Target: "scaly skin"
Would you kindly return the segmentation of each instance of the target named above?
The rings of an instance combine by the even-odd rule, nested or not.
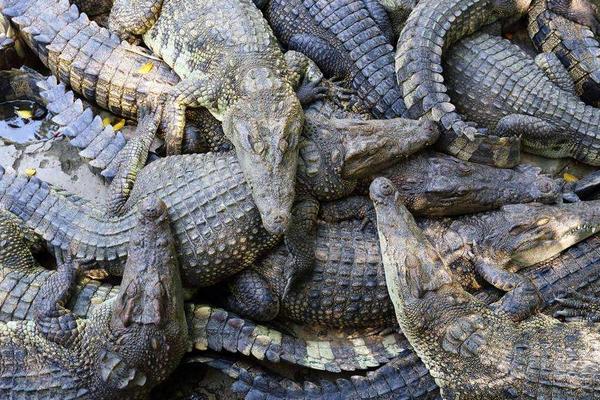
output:
[[[243,361],[230,362],[221,358],[215,359],[209,356],[195,357],[194,361],[203,363],[219,370],[237,380],[232,388],[247,399],[265,396],[275,399],[295,398],[300,399],[329,399],[333,398],[354,399],[371,399],[375,397],[379,399],[439,399],[439,390],[428,370],[412,350],[406,350],[383,366],[365,375],[355,375],[348,379],[342,378],[331,381],[326,380],[298,382],[283,377]],[[523,273],[540,289],[540,296],[548,307],[557,303],[566,307],[559,315],[574,316],[584,315],[592,319],[597,316],[598,305],[587,302],[581,305],[581,299],[560,299],[571,292],[597,287],[600,276],[598,266],[600,262],[600,237],[593,236],[569,249],[558,257],[526,269]],[[487,302],[497,300],[492,296],[479,296]]]
[[[23,38],[28,45],[57,78],[86,99],[120,116],[130,119],[137,119],[138,107],[146,97],[155,96],[167,90],[180,81],[177,75],[163,62],[151,56],[142,48],[123,43],[106,29],[99,27],[65,0],[1,0],[0,11],[7,17],[21,30]],[[140,68],[150,62],[152,66],[148,73],[140,73]]]
[[[390,19],[396,40],[400,35],[402,30],[408,17],[418,2],[417,0],[377,0],[385,9]]]
[[[259,366],[243,360],[232,361],[221,357],[217,358],[209,356],[194,357],[188,362],[197,362],[216,369],[236,380],[231,389],[247,400],[258,398],[307,400],[314,399],[335,399],[354,400],[363,399],[394,400],[400,399],[411,400],[423,400],[440,399],[439,390],[426,368],[412,351],[406,350],[403,354],[384,366],[363,376],[354,376],[350,379],[338,378],[335,382],[322,379],[317,382],[306,381],[300,384],[289,379],[278,376]]]
[[[390,118],[403,116],[406,111],[401,92],[394,75],[394,63],[390,23],[384,9],[374,0],[337,0],[333,1],[315,0],[271,0],[265,8],[264,12],[277,37],[287,48],[301,52],[313,59],[326,75],[348,79],[357,93],[356,106],[360,109],[368,111],[378,118]]]
[[[290,336],[271,328],[242,319],[224,310],[205,305],[186,304],[185,311],[191,343],[196,351],[214,350],[251,355],[258,360],[281,361],[310,368],[336,372],[374,367],[395,357],[406,347],[405,341],[399,333],[381,335],[376,333],[353,337],[308,338],[304,335]],[[57,271],[44,269],[34,259],[30,248],[39,244],[38,237],[24,225],[18,218],[6,211],[0,211],[0,321],[34,320],[35,316],[34,304],[42,295],[40,289],[47,281],[57,279]],[[67,306],[77,317],[86,318],[102,303],[116,296],[120,290],[120,286],[101,282],[85,277],[77,281]]]
[[[506,167],[515,166],[519,158],[519,144],[517,138],[500,138],[483,135],[463,121],[446,93],[441,60],[447,50],[458,40],[475,32],[485,25],[493,23],[502,18],[525,15],[529,6],[530,0],[427,0],[419,2],[410,15],[399,39],[396,54],[396,70],[398,81],[403,91],[405,103],[411,118],[428,118],[440,123],[444,130],[439,146],[446,152],[461,159]]]
[[[193,155],[167,157],[148,164],[139,172],[133,190],[127,184],[128,170],[114,179],[113,185],[117,184],[118,193],[130,191],[129,197],[119,197],[109,204],[111,209],[120,209],[118,214],[107,212],[90,203],[74,201],[36,178],[28,179],[3,172],[0,181],[1,205],[17,215],[63,254],[72,254],[78,258],[93,258],[113,273],[120,274],[125,257],[128,238],[137,214],[136,205],[149,196],[159,196],[167,205],[176,237],[184,282],[188,285],[199,286],[211,285],[242,270],[253,262],[257,256],[277,244],[281,236],[268,233],[264,227],[235,155],[209,153]],[[337,121],[325,127],[342,126],[348,129],[331,129],[322,135],[308,136],[302,145],[304,161],[299,171],[314,197],[327,200],[334,194],[326,189],[328,183],[355,180],[386,166],[401,156],[413,153],[435,140],[437,132],[430,124],[407,120],[388,120],[368,122]],[[127,162],[145,164],[147,150],[137,148],[135,140],[131,140],[123,150]],[[307,238],[299,233],[301,248],[289,247],[308,259],[314,252],[304,250]],[[287,277],[291,280],[304,271],[296,271],[292,265]],[[149,114],[140,125],[152,125],[155,116]],[[134,176],[139,166],[133,166]],[[146,137],[135,138],[148,142]]]
[[[555,13],[550,9],[548,0],[533,0],[529,13],[528,32],[533,43],[540,52],[553,52],[568,71],[575,84],[576,93],[583,101],[596,107],[600,106],[600,45],[589,28]]]
[[[229,299],[229,308],[254,319],[265,320],[274,318],[278,313],[301,324],[334,327],[361,327],[386,328],[390,326],[390,312],[392,307],[387,292],[377,238],[373,232],[360,230],[360,221],[351,221],[344,223],[319,225],[315,253],[315,269],[295,283],[284,298],[277,297],[277,288],[285,278],[286,253],[282,248],[274,252],[251,268],[254,274],[242,273],[230,283],[232,295]],[[516,294],[533,279],[525,278],[516,271],[551,258],[565,249],[595,233],[600,229],[600,201],[554,206],[535,204],[509,205],[496,211],[443,220],[423,219],[419,223],[428,239],[435,244],[438,251],[446,261],[458,281],[468,290],[480,290],[485,280],[498,288]],[[545,293],[541,298],[550,303],[553,291],[561,292],[558,287],[551,289],[548,282],[542,281]],[[561,265],[560,270],[568,273],[569,269]],[[582,278],[582,285],[593,278]],[[549,276],[551,283],[560,280]]]
[[[1,360],[0,376],[2,397],[19,397],[31,399],[62,398],[106,399],[113,398],[143,399],[155,385],[166,379],[178,364],[185,351],[187,336],[187,327],[184,314],[183,301],[174,244],[164,204],[157,199],[148,199],[141,206],[139,221],[132,234],[132,242],[121,288],[116,296],[95,308],[86,319],[78,319],[63,306],[75,281],[75,267],[69,263],[59,265],[58,272],[45,282],[34,305],[34,320],[0,324],[0,346],[4,355]]]
[[[447,216],[467,214],[496,209],[503,205],[534,202],[553,203],[560,199],[560,182],[542,174],[539,168],[528,165],[522,165],[514,169],[501,169],[461,160],[441,153],[425,152],[416,155],[385,170],[377,175],[389,178],[395,185],[404,203],[413,214],[425,216]]]
[[[415,223],[413,218],[397,197],[393,185],[383,177],[372,182],[370,193],[377,213],[378,233],[390,296],[394,304],[398,321],[403,332],[440,387],[442,397],[449,399],[467,398],[471,399],[536,398],[556,397],[567,398],[597,397],[597,379],[600,367],[595,361],[600,353],[600,335],[588,326],[573,323],[565,324],[545,315],[537,314],[516,322],[506,310],[494,310],[467,293],[452,277],[452,273],[438,253]]]
[[[271,234],[283,234],[287,229],[291,218],[298,154],[298,143],[304,121],[302,107],[294,91],[311,64],[299,53],[290,52],[284,57],[271,30],[259,11],[250,0],[193,0],[117,0],[111,12],[109,26],[123,38],[142,35],[145,44],[178,74],[183,79],[166,97],[163,119],[168,133],[166,140],[167,154],[178,154],[182,143],[186,107],[207,108],[213,116],[222,122],[224,135],[233,144],[240,164],[266,228]]]
[[[520,135],[525,151],[553,158],[570,157],[591,165],[600,165],[600,110],[586,105],[571,92],[562,89],[551,80],[565,75],[564,69],[551,53],[542,54],[533,60],[517,46],[502,38],[481,34],[462,40],[451,49],[446,60],[449,89],[459,111],[499,135]],[[543,67],[551,72],[548,76]]]

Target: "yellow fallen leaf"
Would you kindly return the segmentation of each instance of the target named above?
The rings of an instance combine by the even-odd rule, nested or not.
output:
[[[578,181],[579,179],[575,176],[569,173],[566,173],[566,171],[563,175],[564,182],[565,181],[569,183]]]
[[[120,130],[121,129],[125,126],[125,121],[126,120],[122,119],[114,125],[113,126],[113,130],[116,131]]]
[[[26,119],[31,119],[33,116],[33,114],[31,110],[23,109],[25,110],[18,110],[20,109],[16,110],[16,114],[21,118]]]
[[[105,117],[102,119],[102,123],[104,127],[105,127],[110,124],[111,124],[111,118],[109,117]]]
[[[25,170],[25,174],[29,177],[30,177],[34,176],[37,172],[38,171],[34,168],[28,168],[26,169]]]
[[[152,62],[148,61],[139,68],[137,72],[141,74],[146,74],[150,72],[153,68],[154,66]]]

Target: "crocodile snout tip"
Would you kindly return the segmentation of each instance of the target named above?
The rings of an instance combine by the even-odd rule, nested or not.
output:
[[[387,198],[393,197],[396,192],[395,188],[392,182],[388,178],[379,177],[372,182],[370,186],[370,197],[373,202],[377,202],[381,203],[385,202]]]
[[[160,199],[156,197],[149,197],[144,199],[140,206],[140,210],[142,218],[146,218],[152,220],[158,219],[160,217],[166,212],[166,206],[164,202]]]
[[[278,235],[284,234],[287,229],[288,225],[288,218],[283,214],[274,214],[276,213],[266,216],[263,221],[263,224],[266,230],[272,234]]]

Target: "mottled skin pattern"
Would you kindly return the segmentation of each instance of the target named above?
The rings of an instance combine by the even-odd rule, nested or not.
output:
[[[531,40],[540,52],[553,52],[568,71],[575,84],[576,93],[583,101],[596,107],[600,105],[600,45],[591,30],[587,27],[555,13],[549,7],[550,0],[533,0],[528,17],[528,30]]]
[[[448,399],[468,398],[473,399],[536,398],[558,397],[565,398],[597,397],[597,379],[600,367],[596,361],[600,353],[600,335],[588,326],[574,323],[566,324],[540,313],[516,322],[509,311],[492,309],[466,292],[452,277],[452,273],[433,246],[425,237],[406,208],[401,204],[391,183],[383,177],[373,182],[370,193],[377,213],[378,232],[390,295],[395,307],[397,319],[403,332],[440,387],[442,397]]]
[[[520,135],[523,147],[526,151],[548,157],[571,157],[591,165],[600,165],[600,110],[585,104],[572,93],[553,82],[554,77],[565,76],[564,68],[552,53],[545,53],[532,59],[517,46],[507,40],[485,34],[481,34],[462,40],[451,49],[446,60],[446,76],[452,97],[459,111],[499,136]]]
[[[242,319],[224,310],[205,305],[187,304],[185,308],[191,344],[196,351],[208,350],[250,354],[256,359],[274,362],[285,362],[310,368],[334,372],[371,368],[395,357],[406,347],[405,341],[399,333],[382,334],[373,333],[351,338],[331,336],[327,338],[309,338],[303,335],[290,336],[271,328]],[[56,280],[58,272],[42,268],[33,257],[31,249],[41,246],[40,239],[15,216],[3,209],[0,213],[0,321],[4,322],[35,319],[36,313],[34,305],[45,293],[40,289],[50,280]],[[77,317],[86,318],[102,303],[116,296],[120,290],[120,286],[94,280],[87,277],[78,279],[66,306]]]
[[[84,13],[92,17],[97,16],[103,14],[109,13],[113,5],[113,0],[73,0],[72,3],[76,5],[82,13]]]
[[[322,71],[327,75],[348,79],[356,93],[356,108],[368,111],[378,118],[390,118],[403,116],[406,110],[394,73],[393,47],[391,43],[391,26],[384,9],[374,0],[295,0],[291,1],[279,0],[270,0],[265,8],[265,15],[278,38],[287,48],[302,52],[315,61]]]
[[[223,125],[224,134],[233,144],[244,175],[251,188],[254,200],[259,209],[266,229],[273,234],[283,234],[290,223],[297,163],[298,143],[304,120],[301,104],[293,90],[299,86],[309,64],[301,61],[299,53],[291,52],[284,57],[271,30],[259,11],[250,0],[212,0],[208,1],[156,0],[120,0],[115,2],[110,18],[110,28],[123,37],[142,34],[146,45],[172,68],[183,79],[166,97],[163,117],[167,132],[166,145],[168,154],[180,153],[185,117],[184,113],[187,107],[200,107],[208,109]]]
[[[278,297],[276,289],[285,278],[283,267],[286,263],[286,253],[282,248],[269,255],[250,269],[254,274],[247,272],[237,276],[230,284],[232,295],[228,300],[230,308],[255,319],[271,319],[279,315],[310,326],[386,328],[390,326],[390,305],[376,234],[368,230],[361,230],[359,220],[334,224],[320,223],[315,250],[315,266],[312,272],[293,285],[284,298]],[[487,282],[500,289],[518,295],[520,291],[531,286],[530,280],[514,272],[548,259],[598,231],[600,227],[599,201],[556,206],[544,206],[536,203],[504,206],[499,210],[451,219],[425,219],[419,222],[426,236],[436,247],[455,275],[455,279],[469,290],[479,290]],[[511,303],[502,307],[512,307]]]
[[[185,351],[187,336],[187,327],[184,314],[182,293],[173,238],[171,234],[164,204],[157,200],[148,199],[141,206],[139,221],[133,232],[129,255],[120,291],[116,296],[95,308],[86,319],[78,319],[63,306],[74,283],[76,271],[71,263],[59,265],[58,272],[46,281],[34,306],[34,321],[12,322],[0,325],[0,345],[2,352],[0,375],[2,398],[17,397],[30,399],[57,398],[72,399],[76,398],[95,399],[122,398],[135,399],[144,398],[152,387],[166,379],[179,362]]]
[[[598,6],[599,4],[597,0],[548,0],[548,9],[557,14],[578,24],[589,27],[595,34],[600,34],[600,17],[598,14]]]
[[[411,118],[428,118],[440,123],[444,130],[438,145],[444,151],[461,159],[507,167],[514,166],[519,160],[519,139],[507,137],[500,138],[482,134],[476,129],[466,123],[458,113],[449,96],[444,81],[442,63],[442,56],[453,44],[462,38],[475,32],[485,25],[493,23],[503,18],[525,15],[529,6],[530,0],[427,0],[419,2],[410,15],[399,39],[396,54],[396,70],[398,81],[403,91],[405,103]]]
[[[501,169],[461,160],[445,154],[433,152],[424,152],[416,155],[383,171],[377,176],[385,176],[393,182],[407,208],[415,215],[430,216],[449,216],[474,213],[494,209],[506,204],[513,204],[534,202],[553,203],[560,200],[561,183],[541,173],[540,169],[529,165],[521,165],[513,169]]]
[[[377,0],[384,8],[389,16],[393,31],[396,39],[400,36],[402,30],[408,17],[418,2],[417,0]]]
[[[148,114],[138,127],[147,128],[148,136],[141,135],[130,141],[122,151],[127,167],[114,178],[113,185],[118,194],[108,205],[109,212],[91,203],[74,201],[36,178],[19,177],[3,172],[0,182],[0,204],[17,215],[63,254],[70,253],[78,258],[94,258],[112,273],[119,274],[126,256],[128,238],[138,212],[135,206],[148,196],[157,196],[166,203],[177,241],[183,279],[186,285],[208,286],[240,271],[253,262],[259,255],[279,242],[281,236],[268,233],[261,222],[260,216],[235,155],[213,153],[167,157],[151,163],[139,171],[146,159],[148,141],[153,135],[151,126],[156,127],[156,115]],[[369,122],[338,121],[324,126],[331,128],[320,135],[308,132],[302,146],[302,165],[299,169],[300,180],[312,191],[306,193],[306,204],[314,209],[312,199],[329,200],[336,194],[329,189],[340,180],[352,182],[387,166],[400,157],[414,153],[435,140],[437,133],[431,123],[406,120],[386,120]],[[314,253],[306,234],[299,234],[292,243],[300,243],[300,247],[291,246],[289,235],[286,241],[292,254],[309,259]],[[303,272],[292,263],[286,271],[290,282]],[[131,188],[128,177],[132,177],[136,184]],[[337,126],[348,129],[332,129]]]

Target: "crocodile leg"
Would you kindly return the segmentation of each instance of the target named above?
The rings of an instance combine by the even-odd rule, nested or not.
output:
[[[313,102],[325,97],[327,92],[327,88],[320,84],[323,78],[322,72],[312,59],[306,55],[297,51],[290,50],[284,54],[286,63],[288,67],[288,74],[292,87],[296,90],[296,94],[303,107],[310,105]],[[324,50],[315,49],[313,56],[317,56]]]
[[[540,54],[535,57],[535,62],[545,73],[549,79],[562,89],[576,95],[575,86],[573,80],[566,69],[557,57],[555,53],[546,52]]]
[[[323,204],[321,208],[319,216],[323,221],[330,222],[335,222],[357,218],[363,219],[363,228],[370,221],[375,228],[376,226],[376,215],[371,201],[366,196],[351,196],[344,199]]]
[[[227,298],[227,308],[236,313],[242,315],[246,315],[257,321],[269,321],[275,318],[279,313],[280,306],[279,299],[276,294],[272,291],[268,282],[256,272],[249,270],[245,270],[234,277],[228,284],[230,294]]]
[[[326,75],[334,77],[344,77],[348,75],[351,66],[345,65],[343,56],[338,50],[325,40],[317,36],[309,34],[303,33],[293,35],[289,41],[288,47],[292,50],[302,51],[308,57],[320,65],[322,70]]]
[[[148,113],[142,117],[136,131],[136,136],[130,140],[118,155],[119,159],[117,161],[118,171],[111,184],[110,191],[110,195],[107,204],[107,210],[110,215],[121,215],[126,211],[124,208],[139,172],[145,165],[148,157],[148,152],[158,129],[158,119],[160,115],[160,109],[155,113]]]
[[[165,134],[166,150],[168,155],[180,154],[184,136],[185,116],[186,108],[191,107],[198,108],[202,107],[210,109],[217,109],[215,102],[217,98],[217,89],[207,76],[200,76],[196,75],[192,78],[183,80],[173,87],[167,97],[163,114],[163,123],[162,129]]]
[[[284,266],[284,278],[286,283],[282,293],[280,293],[281,298],[284,298],[294,281],[313,267],[314,261],[314,250],[316,238],[317,218],[319,211],[319,203],[314,197],[298,193],[291,214],[291,221],[285,236],[285,243],[290,253],[290,257]]]
[[[136,37],[143,35],[157,20],[161,10],[163,0],[115,0],[109,18],[109,29],[121,38],[130,42],[136,42],[140,40]]]
[[[541,306],[542,300],[535,285],[530,281],[515,273],[506,270],[496,262],[490,260],[485,257],[479,256],[474,260],[477,273],[484,279],[498,289],[508,292],[502,298],[495,306],[497,312],[501,313],[516,321],[520,321],[531,315],[535,310]]]
[[[36,325],[41,333],[48,339],[58,344],[68,346],[77,335],[77,321],[75,315],[65,308],[64,306],[70,297],[72,289],[75,287],[77,273],[75,266],[72,262],[60,263],[57,272],[46,281],[40,290],[40,293],[34,302],[35,318]]]
[[[581,25],[588,26],[596,34],[600,34],[600,22],[597,16],[595,7],[586,0],[547,0],[548,8],[555,13]]]
[[[565,136],[565,132],[561,129],[543,120],[533,116],[517,114],[512,114],[502,118],[498,123],[495,130],[495,135],[499,136],[520,137],[523,145],[528,151],[535,154],[539,153],[538,149],[544,148],[543,155],[547,157],[557,158],[564,157],[575,157],[572,147],[568,144],[572,143],[572,138]],[[586,161],[580,158],[584,156],[583,153],[578,159],[584,162]]]

